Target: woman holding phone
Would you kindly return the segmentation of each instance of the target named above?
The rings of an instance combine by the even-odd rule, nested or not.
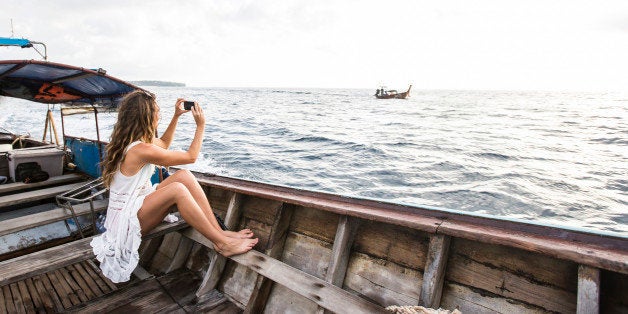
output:
[[[175,204],[184,220],[212,242],[216,251],[225,257],[244,253],[252,249],[258,241],[250,230],[246,229],[236,232],[222,230],[217,222],[205,193],[193,175],[187,170],[179,170],[154,188],[150,181],[156,165],[170,166],[194,163],[200,151],[205,127],[205,117],[201,106],[197,103],[183,105],[184,99],[176,100],[174,115],[166,130],[160,138],[156,137],[160,109],[153,94],[140,90],[136,90],[126,95],[119,105],[118,118],[111,136],[110,142],[106,147],[106,155],[103,164],[103,182],[110,191],[110,197],[105,224],[106,232],[92,240],[91,244],[104,275],[114,282],[128,281],[139,260],[138,251],[142,234],[146,234],[160,223],[168,213],[170,207]],[[196,123],[194,138],[187,151],[173,151],[168,149],[172,141],[179,117],[190,111]]]

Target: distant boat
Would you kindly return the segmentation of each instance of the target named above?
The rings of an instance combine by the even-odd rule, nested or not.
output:
[[[411,89],[412,85],[410,85],[407,91],[400,93],[395,90],[385,90],[383,87],[377,90],[375,95],[374,96],[378,99],[393,99],[391,98],[400,99],[404,99],[408,97]]]

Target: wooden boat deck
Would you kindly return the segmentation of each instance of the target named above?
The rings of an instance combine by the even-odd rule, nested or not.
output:
[[[196,288],[202,279],[186,268],[158,277],[150,277],[144,280],[133,278],[129,283],[115,284],[103,276],[94,259],[86,260],[0,287],[0,313],[35,313],[84,312],[88,313],[105,312],[136,313],[140,312],[153,313],[189,312],[222,313],[239,313],[243,311],[229,301],[225,296],[217,291],[213,291],[201,300],[195,298]]]

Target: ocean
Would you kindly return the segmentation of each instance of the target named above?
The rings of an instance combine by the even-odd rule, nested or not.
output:
[[[164,131],[172,116],[174,101],[179,97],[199,102],[205,110],[207,126],[201,154],[196,163],[185,167],[192,170],[304,189],[439,209],[450,209],[540,223],[628,236],[628,93],[427,90],[413,89],[409,99],[377,100],[372,89],[235,88],[145,87],[156,93],[162,114],[158,130]],[[41,139],[47,106],[4,97],[0,102],[0,128]],[[66,117],[65,128],[68,135],[97,138],[92,114]],[[172,149],[186,149],[191,141],[195,124],[190,114],[180,118]],[[114,113],[99,114],[101,137],[108,141],[116,117]],[[52,107],[60,133],[59,105]]]

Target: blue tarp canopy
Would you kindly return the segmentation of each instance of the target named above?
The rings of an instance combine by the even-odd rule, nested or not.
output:
[[[24,99],[36,102],[52,104],[59,103],[79,104],[86,103],[105,106],[117,106],[119,101],[125,94],[140,88],[119,79],[106,75],[103,69],[94,70],[43,61],[29,60],[13,60],[9,61],[0,61],[0,95]]]
[[[24,48],[30,47],[32,46],[31,42],[27,39],[11,38],[0,37],[0,46],[18,46]]]

